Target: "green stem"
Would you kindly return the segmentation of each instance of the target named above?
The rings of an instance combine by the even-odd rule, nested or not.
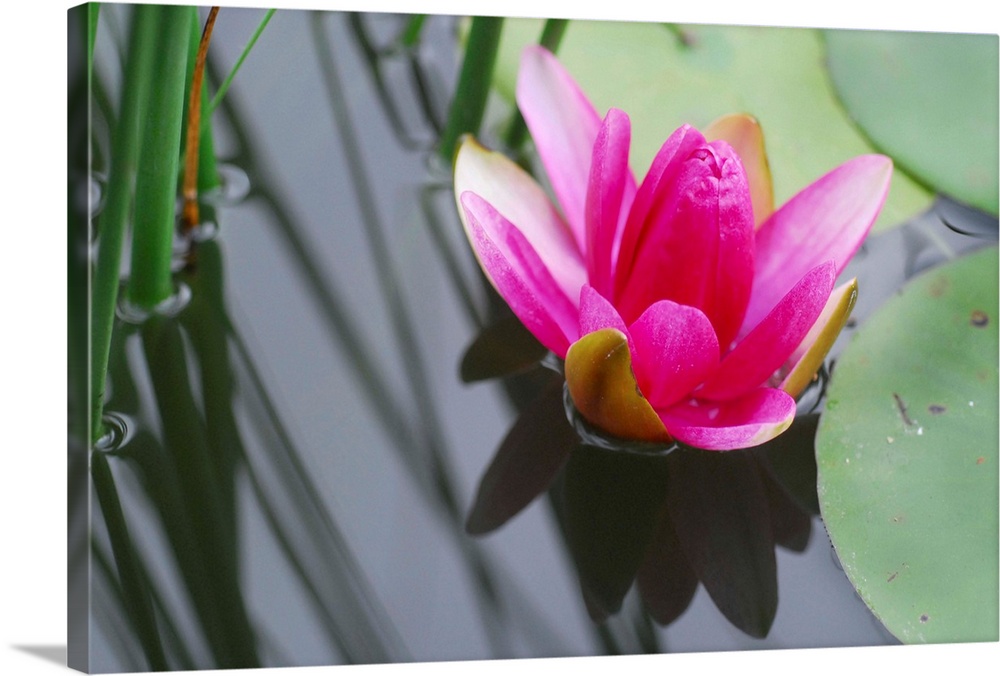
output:
[[[125,73],[118,122],[114,128],[105,206],[98,221],[99,247],[92,282],[91,372],[90,377],[91,434],[92,440],[100,436],[107,366],[119,286],[121,251],[132,197],[131,189],[138,153],[138,137],[147,85],[150,81],[156,46],[155,38],[160,10],[158,6],[141,5],[136,7],[129,43],[129,57]]]
[[[211,119],[206,119],[200,126],[201,137],[199,147],[198,191],[202,194],[219,186],[220,182],[211,123]],[[203,101],[207,96],[207,81],[203,85]]]
[[[222,83],[203,114],[202,127],[208,125],[213,112],[226,93],[237,73],[274,14],[276,9],[269,9],[263,18],[231,70]]]
[[[152,82],[156,83],[149,93],[140,153],[135,195],[136,205],[134,222],[129,299],[139,307],[149,310],[165,300],[172,294],[171,266],[180,148],[184,116],[184,95],[190,32],[190,13],[197,10],[193,7],[163,6],[161,12]]]
[[[417,44],[421,31],[427,17],[425,14],[414,15],[409,21],[400,39],[401,45],[406,48],[411,48]]]
[[[473,17],[466,48],[466,52],[455,95],[441,141],[440,153],[446,161],[451,162],[459,138],[464,134],[478,132],[485,110],[501,35],[503,19],[496,17]]]
[[[93,61],[93,54],[98,24],[100,3],[92,2],[87,4],[87,44],[88,76],[92,73]]]
[[[553,53],[557,52],[569,22],[565,19],[550,19],[545,22],[542,34],[538,43]],[[521,147],[527,138],[527,128],[523,117],[519,109],[517,109],[508,128],[505,144],[508,149],[515,150]]]

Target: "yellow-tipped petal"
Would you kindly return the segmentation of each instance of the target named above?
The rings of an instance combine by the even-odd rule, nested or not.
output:
[[[467,191],[478,195],[517,229],[540,257],[546,269],[550,272],[564,294],[571,299],[578,298],[580,289],[586,281],[586,268],[582,255],[565,223],[543,189],[531,175],[500,152],[487,150],[473,136],[464,136],[456,153],[454,168],[454,194],[459,215],[481,266],[487,269],[477,248],[467,212],[462,203],[463,196]],[[496,282],[487,270],[491,282],[496,286]]]
[[[856,278],[835,289],[819,317],[803,340],[801,347],[793,356],[793,365],[779,387],[793,397],[798,397],[809,384],[845,325],[855,304],[857,297],[857,282]]]
[[[765,148],[763,133],[758,121],[752,116],[743,113],[726,115],[716,120],[704,130],[704,135],[707,140],[724,140],[737,152],[740,157],[748,176],[754,215],[755,225],[759,226],[774,210],[773,185]]]
[[[631,356],[626,335],[612,327],[587,334],[571,345],[565,359],[565,374],[570,395],[576,408],[587,421],[610,435],[624,439],[653,442],[668,442],[672,440],[660,418],[638,388],[631,364]]]

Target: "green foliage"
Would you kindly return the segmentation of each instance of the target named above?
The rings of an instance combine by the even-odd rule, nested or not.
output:
[[[200,23],[197,7],[138,5],[132,10],[129,40],[124,59],[124,72],[116,120],[112,121],[110,158],[105,205],[97,223],[99,242],[91,292],[92,316],[91,379],[90,386],[92,438],[102,435],[101,419],[108,357],[119,290],[122,251],[130,221],[132,228],[129,298],[132,303],[149,311],[173,293],[172,270],[178,177],[190,82],[200,34]],[[219,186],[209,110],[202,115],[199,184],[202,191]],[[88,51],[103,33],[95,3],[88,11]],[[273,13],[269,11],[244,52],[243,59]],[[238,68],[238,63],[227,81],[227,86]],[[203,101],[208,87],[203,85]],[[222,96],[221,90],[212,104]]]
[[[906,643],[997,641],[998,321],[997,249],[992,247],[949,263],[911,281],[860,329],[834,368],[827,406],[817,435],[818,488],[823,519],[846,573],[871,610],[895,636]]]
[[[221,83],[215,95],[208,104],[202,116],[202,131],[209,125],[212,113],[222,100],[232,83],[241,67],[275,13],[276,9],[269,9],[265,13],[257,27],[230,71]]]
[[[468,37],[466,54],[451,107],[447,124],[442,134],[439,153],[450,162],[459,138],[466,133],[477,133],[484,115],[498,50],[504,19],[493,17],[474,17]]]
[[[899,166],[933,189],[994,214],[998,213],[998,36],[868,31],[829,31],[825,33],[831,78],[846,109],[875,146],[894,158]]]
[[[180,147],[185,109],[184,97],[190,36],[190,13],[196,11],[193,7],[163,6],[161,10],[155,46],[156,54],[151,77],[156,86],[149,87],[149,98],[146,104],[136,178],[135,201],[139,208],[135,209],[129,293],[129,300],[143,309],[151,309],[168,298],[173,292],[171,273],[172,246],[175,223]]]
[[[102,433],[101,418],[106,374],[119,286],[120,263],[127,222],[132,206],[132,189],[140,143],[141,120],[155,52],[155,39],[159,7],[143,6],[136,9],[129,39],[129,57],[126,65],[117,122],[112,132],[111,164],[108,177],[106,203],[97,223],[100,241],[91,289],[92,336],[91,357],[91,420],[92,436],[96,438]]]

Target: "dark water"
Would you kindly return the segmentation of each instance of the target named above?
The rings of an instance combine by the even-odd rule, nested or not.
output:
[[[495,533],[476,539],[462,527],[482,474],[516,415],[510,391],[497,382],[463,384],[458,376],[461,357],[490,312],[490,302],[455,213],[449,177],[432,150],[458,68],[457,20],[429,17],[419,51],[388,50],[371,63],[364,58],[362,34],[386,46],[405,24],[403,17],[278,11],[244,66],[214,123],[218,155],[226,162],[227,194],[212,207],[219,234],[197,246],[197,265],[177,277],[192,296],[178,316],[117,325],[106,410],[128,428],[122,441],[100,452],[94,463],[92,670],[146,670],[152,655],[168,668],[447,660],[888,644],[895,642],[859,600],[840,568],[818,517],[803,552],[777,548],[778,610],[767,638],[751,638],[729,623],[701,587],[679,620],[662,629],[649,622],[633,589],[620,612],[601,626],[589,620],[574,566],[548,499],[539,499]],[[914,272],[981,240],[952,233],[933,213],[867,243],[853,267],[863,289],[855,315],[861,321]],[[214,72],[228,71],[264,10],[222,9],[211,50]],[[113,92],[118,65],[103,31],[99,36],[98,69]],[[127,13],[105,6],[100,19],[125,30]],[[108,508],[111,493],[120,505],[120,522]],[[152,616],[154,627],[136,626],[136,618]],[[138,596],[152,612],[130,606]]]

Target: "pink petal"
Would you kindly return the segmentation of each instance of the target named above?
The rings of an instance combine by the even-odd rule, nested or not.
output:
[[[692,389],[712,373],[719,361],[719,347],[713,327],[706,316],[698,309],[665,300],[652,304],[628,329],[634,354],[633,367],[640,390],[658,411],[670,406],[689,394]]]
[[[589,284],[584,286],[581,291],[579,315],[580,334],[584,335],[607,328],[613,328],[628,336],[629,332],[624,322],[613,305]],[[629,343],[631,348],[631,337]]]
[[[639,240],[644,239],[647,230],[654,226],[649,217],[651,211],[664,196],[669,193],[669,188],[683,163],[695,149],[705,144],[705,139],[697,130],[688,125],[684,125],[673,132],[663,144],[654,159],[641,185],[638,189],[628,213],[622,236],[616,261],[615,284],[615,298],[621,297],[628,279],[628,274],[632,267]]]
[[[797,398],[813,378],[822,364],[823,360],[846,324],[857,298],[857,281],[855,277],[834,290],[831,294],[822,312],[803,340],[789,358],[779,375],[783,377],[780,383],[780,388]]]
[[[581,253],[568,229],[542,188],[528,173],[502,154],[485,149],[473,139],[468,138],[461,143],[456,155],[454,171],[454,188],[459,214],[464,219],[465,213],[460,200],[465,191],[476,193],[519,230],[541,258],[564,294],[575,301],[586,278],[586,271]],[[468,234],[468,223],[464,223]]]
[[[626,322],[631,321],[653,302],[666,299],[701,309],[711,321],[721,345],[728,346],[741,325],[753,278],[753,216],[746,175],[735,153],[722,141],[696,149],[681,165],[672,180],[662,187],[663,194],[656,199],[644,233],[638,244],[626,285],[616,304]]]
[[[752,447],[763,443],[783,432],[791,423],[795,414],[795,401],[789,394],[777,389],[759,388],[738,399],[725,402],[705,402],[689,400],[660,412],[660,417],[670,434],[676,439],[689,446],[707,450],[734,450]]]
[[[844,163],[804,189],[778,210],[760,227],[756,237],[756,270],[751,297],[741,332],[749,331],[807,271],[823,261],[830,259],[835,260],[837,275],[842,271],[866,236],[880,211],[889,189],[892,170],[892,160],[880,155],[864,155]]]
[[[585,255],[590,283],[603,295],[610,296],[612,292],[612,267],[616,256],[615,243],[619,236],[619,225],[623,223],[622,206],[628,180],[630,176],[628,165],[630,137],[630,124],[628,116],[620,110],[611,109],[605,118],[594,144],[586,206],[587,247]]]
[[[481,265],[492,283],[516,315],[541,343],[561,357],[565,356],[570,344],[580,337],[576,306],[563,292],[549,270],[523,234],[481,197],[471,192],[464,192],[460,199],[466,219],[469,237]]]
[[[517,103],[531,134],[553,189],[580,250],[584,250],[586,239],[585,212],[592,151],[601,123],[600,116],[567,71],[551,53],[539,46],[530,46],[523,50],[516,88]]]
[[[719,370],[695,393],[700,399],[723,400],[736,398],[765,383],[785,362],[806,336],[827,303],[835,281],[836,269],[832,260],[811,269],[781,300],[764,319],[723,358]]]
[[[717,119],[705,129],[704,134],[707,140],[723,140],[730,144],[740,157],[748,176],[753,206],[755,224],[759,225],[774,212],[773,185],[764,143],[763,132],[757,120],[752,116],[745,114],[730,114]]]

